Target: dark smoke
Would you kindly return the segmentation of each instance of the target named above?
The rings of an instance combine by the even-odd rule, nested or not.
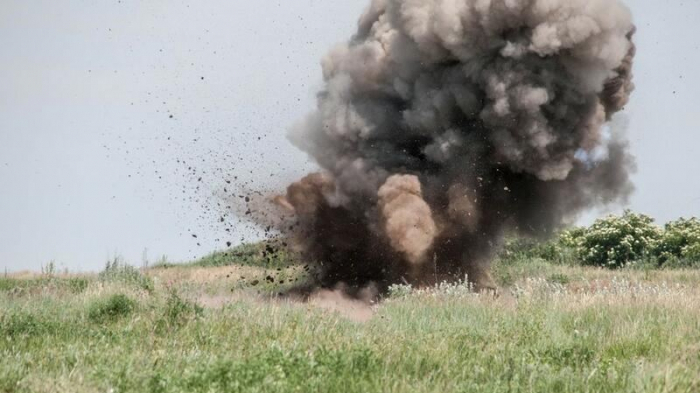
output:
[[[294,218],[293,231],[302,254],[319,265],[321,286],[332,287],[339,283],[354,288],[405,282],[421,285],[467,277],[481,288],[493,287],[487,264],[506,231],[531,236],[547,236],[584,209],[625,200],[632,190],[629,174],[634,165],[625,141],[606,124],[627,102],[633,88],[631,71],[635,48],[631,40],[634,29],[629,10],[618,0],[374,0],[360,20],[357,33],[348,43],[335,47],[323,61],[325,87],[318,97],[318,109],[292,131],[292,142],[313,157],[323,170],[289,186],[287,195],[277,200]]]

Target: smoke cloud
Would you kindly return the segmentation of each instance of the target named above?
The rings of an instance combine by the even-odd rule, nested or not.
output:
[[[359,21],[356,35],[348,42],[332,49],[322,62],[325,86],[318,96],[317,109],[291,131],[290,140],[317,161],[322,170],[290,185],[285,196],[276,199],[293,217],[292,231],[302,254],[320,267],[320,284],[331,289],[340,283],[359,290],[372,284],[381,288],[400,281],[426,286],[437,281],[462,279],[466,276],[480,288],[493,288],[487,264],[506,231],[531,236],[547,236],[587,207],[624,201],[633,189],[628,177],[635,164],[628,154],[626,141],[608,125],[613,114],[623,109],[633,88],[631,71],[635,50],[632,40],[634,29],[629,9],[618,0],[373,0]]]

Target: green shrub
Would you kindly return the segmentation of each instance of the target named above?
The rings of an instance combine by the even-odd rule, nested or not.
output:
[[[185,324],[189,321],[201,316],[203,312],[203,308],[197,304],[181,298],[175,291],[171,291],[166,302],[165,313],[165,318],[169,326],[181,326]]]
[[[700,219],[695,218],[687,219],[683,218],[665,225],[663,229],[655,225],[653,219],[645,215],[627,211],[621,216],[610,216],[598,220],[590,227],[576,227],[565,230],[553,239],[546,241],[517,237],[507,238],[498,256],[496,266],[501,267],[524,264],[530,264],[536,261],[573,265],[580,264],[612,268],[628,267],[637,269],[672,268],[689,268],[700,267]],[[507,274],[502,279],[509,281]],[[500,269],[507,273],[507,269]]]
[[[579,248],[588,229],[584,227],[572,227],[561,232],[558,237],[557,241],[562,247],[576,250]]]
[[[564,234],[569,232],[564,233],[552,239],[544,241],[535,239],[518,237],[512,238],[508,238],[505,242],[498,259],[502,264],[515,264],[521,262],[528,262],[537,259],[552,263],[561,264],[573,264],[577,262],[578,258],[576,248],[565,241],[562,241]]]
[[[4,315],[0,321],[0,336],[17,337],[35,336],[44,333],[47,327],[45,323],[32,314],[23,312]]]
[[[663,233],[655,249],[655,254],[658,258],[658,262],[665,267],[691,267],[696,265],[700,265],[700,221],[696,218],[686,219],[683,218],[666,224]]]
[[[94,322],[99,323],[114,321],[120,318],[131,314],[135,310],[137,303],[125,295],[121,294],[115,294],[106,299],[99,300],[90,305],[88,312],[88,319]]]
[[[100,281],[107,282],[116,282],[134,286],[152,293],[154,286],[152,279],[134,267],[127,264],[119,258],[116,258],[111,261],[108,261],[103,271],[99,273],[98,278]]]
[[[693,266],[696,266],[700,265],[700,242],[687,246],[683,251],[682,256],[692,263]]]
[[[626,211],[621,217],[612,215],[596,221],[577,242],[583,264],[611,268],[625,267],[628,263],[640,260],[652,253],[662,235],[661,229],[654,225],[654,221],[651,217]]]
[[[511,264],[534,259],[552,260],[556,258],[557,250],[557,245],[553,242],[544,242],[529,238],[515,237],[506,239],[502,249],[499,255],[501,261],[506,264]]]

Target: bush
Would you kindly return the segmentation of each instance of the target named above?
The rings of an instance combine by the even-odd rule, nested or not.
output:
[[[576,227],[565,230],[553,239],[543,242],[527,238],[507,238],[497,260],[496,267],[529,264],[538,261],[561,264],[580,264],[612,268],[619,268],[625,266],[641,269],[668,268],[679,268],[700,267],[700,219],[695,218],[687,219],[683,218],[665,225],[663,229],[655,225],[653,219],[645,215],[627,211],[621,216],[611,216],[598,220],[590,227]],[[509,282],[509,277],[503,276],[504,281]],[[503,270],[507,275],[509,271]]]
[[[499,255],[499,261],[504,264],[509,265],[515,264],[521,262],[527,262],[537,259],[558,264],[574,264],[578,262],[578,257],[576,244],[573,233],[583,233],[584,229],[576,228],[561,233],[558,237],[545,241],[541,241],[529,238],[510,238],[506,240],[504,246]]]
[[[612,215],[596,221],[577,242],[578,251],[584,264],[611,268],[625,267],[628,263],[644,259],[654,250],[662,236],[662,230],[655,225],[652,218],[642,214],[636,214],[627,210],[621,217]]]
[[[512,264],[521,261],[525,261],[535,259],[540,259],[548,261],[555,261],[561,253],[557,243],[553,241],[548,241],[544,242],[529,238],[523,238],[517,237],[515,238],[509,238],[505,241],[504,246],[499,255],[501,261],[506,264]]]
[[[578,252],[584,237],[588,229],[583,227],[574,227],[563,231],[559,235],[557,240],[562,247],[577,251]]]
[[[657,256],[659,264],[668,267],[688,267],[700,264],[700,221],[696,218],[686,219],[683,218],[666,224],[663,234],[655,249],[655,255]]]
[[[30,336],[36,336],[44,333],[47,329],[47,324],[32,314],[24,312],[5,315],[0,319],[0,336],[17,337],[21,336],[25,337]]]
[[[700,265],[700,243],[694,243],[696,244],[689,245],[683,250],[682,255],[688,261],[694,266]]]
[[[130,314],[136,309],[136,302],[125,295],[121,294],[115,294],[106,299],[94,302],[88,309],[88,317],[92,322],[100,323],[114,321]]]
[[[99,273],[98,278],[100,281],[107,282],[116,282],[134,286],[152,293],[154,287],[153,282],[150,277],[146,276],[137,269],[125,263],[119,258],[115,258],[114,260],[108,261],[103,271]]]
[[[204,309],[200,305],[182,298],[175,290],[171,290],[166,301],[162,316],[157,319],[155,325],[155,332],[162,335],[167,333],[174,329],[178,329],[186,326],[190,321],[195,321],[204,315]]]
[[[165,316],[169,326],[181,326],[185,324],[189,321],[201,316],[204,310],[202,307],[195,303],[186,300],[181,297],[173,290],[166,301]]]

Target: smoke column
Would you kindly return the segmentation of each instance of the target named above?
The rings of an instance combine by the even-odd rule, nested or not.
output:
[[[624,201],[633,189],[628,176],[635,166],[624,139],[609,124],[612,115],[624,107],[633,88],[631,71],[635,48],[631,40],[634,30],[629,9],[618,0],[373,0],[359,21],[357,33],[349,42],[336,47],[322,60],[324,87],[318,96],[317,109],[291,131],[290,140],[317,161],[323,172],[312,174],[289,186],[286,195],[276,199],[294,218],[292,229],[303,257],[319,265],[321,286],[332,287],[339,283],[357,289],[372,285],[381,288],[400,281],[426,286],[437,281],[462,279],[466,276],[480,288],[494,287],[488,272],[488,262],[506,232],[545,237],[587,207]]]

